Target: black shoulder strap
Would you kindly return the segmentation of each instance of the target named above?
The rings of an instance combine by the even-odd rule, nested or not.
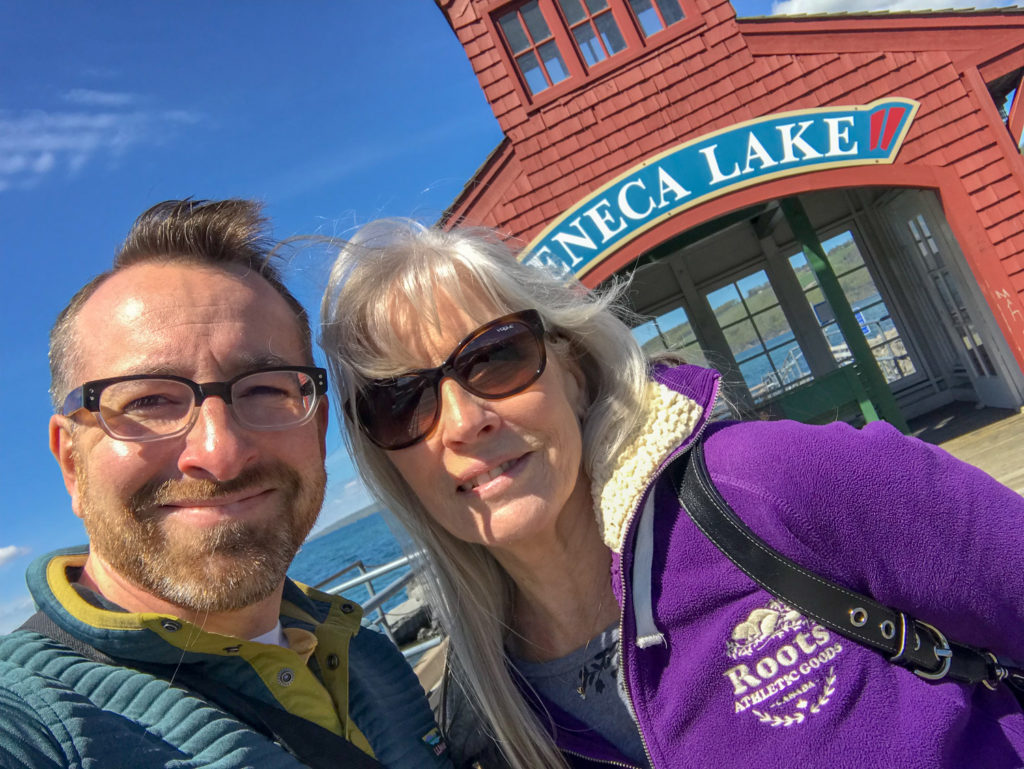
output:
[[[890,661],[908,668],[923,678],[935,681],[946,677],[966,683],[983,683],[992,688],[1001,681],[1011,682],[1019,699],[1024,688],[1024,671],[1008,660],[1003,660],[988,652],[950,641],[939,629],[821,577],[780,554],[759,538],[731,509],[714,485],[705,463],[703,442],[698,442],[667,469],[682,506],[701,531],[737,566],[763,588],[805,616],[846,637],[885,654]]]
[[[137,662],[120,662],[63,630],[47,615],[39,610],[17,629],[33,631],[52,639],[94,661],[117,666],[131,667],[172,682],[195,693],[238,718],[263,735],[277,742],[297,759],[313,769],[335,769],[341,766],[353,769],[383,769],[381,764],[348,741],[315,723],[257,699],[228,689],[184,666],[151,665]]]

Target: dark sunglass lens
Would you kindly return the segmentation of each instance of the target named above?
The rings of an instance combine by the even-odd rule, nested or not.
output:
[[[425,378],[420,376],[409,376],[396,379],[377,382],[368,385],[357,398],[358,415],[361,423],[371,439],[383,448],[398,448],[415,441],[428,432],[433,425],[437,404],[435,393]]]
[[[509,321],[487,330],[466,345],[453,362],[454,369],[466,388],[482,397],[502,397],[524,388],[536,380],[542,368],[542,343],[530,328],[517,321]]]

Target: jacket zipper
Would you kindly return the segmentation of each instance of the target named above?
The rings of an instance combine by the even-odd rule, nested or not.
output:
[[[628,708],[641,740],[649,766],[653,769],[657,769],[650,753],[646,738],[639,723],[629,685],[625,662],[624,610],[626,601],[630,599],[629,577],[623,568],[621,574],[623,599],[620,606],[619,633],[621,647],[620,652],[620,669]],[[697,431],[691,435],[688,441],[672,452],[646,486],[640,497],[641,500],[647,495],[660,477],[662,468],[669,462],[673,461],[697,442],[711,421],[710,416],[715,407],[720,386],[720,380],[716,380],[711,398],[702,417],[708,417]],[[633,520],[642,506],[638,504],[627,518],[626,525],[627,532],[632,526]]]
[[[630,764],[609,760],[599,759],[574,751],[562,748],[561,747],[561,752],[578,757],[591,762],[594,762],[610,766],[621,767],[625,769],[641,769],[640,767]]]

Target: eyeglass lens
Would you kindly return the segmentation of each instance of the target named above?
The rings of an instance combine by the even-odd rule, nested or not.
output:
[[[439,387],[442,376],[450,376],[468,392],[486,399],[499,399],[516,394],[535,382],[544,370],[545,356],[542,335],[522,320],[503,318],[481,327],[453,353],[448,365],[426,372],[420,372],[372,383],[363,389],[357,398],[357,409],[362,426],[372,440],[384,449],[404,448],[418,441],[431,432],[440,417]]]
[[[180,381],[153,377],[116,382],[102,389],[99,403],[99,417],[113,436],[128,440],[143,440],[153,437],[172,435],[189,427],[194,418],[195,396],[190,386]],[[243,426],[256,429],[271,429],[289,427],[305,420],[316,405],[315,388],[312,378],[306,373],[295,371],[262,371],[240,378],[231,387],[231,408],[236,420]]]

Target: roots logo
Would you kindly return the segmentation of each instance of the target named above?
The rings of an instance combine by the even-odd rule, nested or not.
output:
[[[842,643],[824,627],[808,620],[781,602],[773,599],[766,607],[755,610],[734,628],[731,639],[726,643],[726,657],[737,663],[723,674],[733,688],[734,713],[749,712],[760,721],[773,727],[788,727],[804,723],[810,717],[818,714],[827,706],[835,692],[836,677],[834,660],[843,650]]]

